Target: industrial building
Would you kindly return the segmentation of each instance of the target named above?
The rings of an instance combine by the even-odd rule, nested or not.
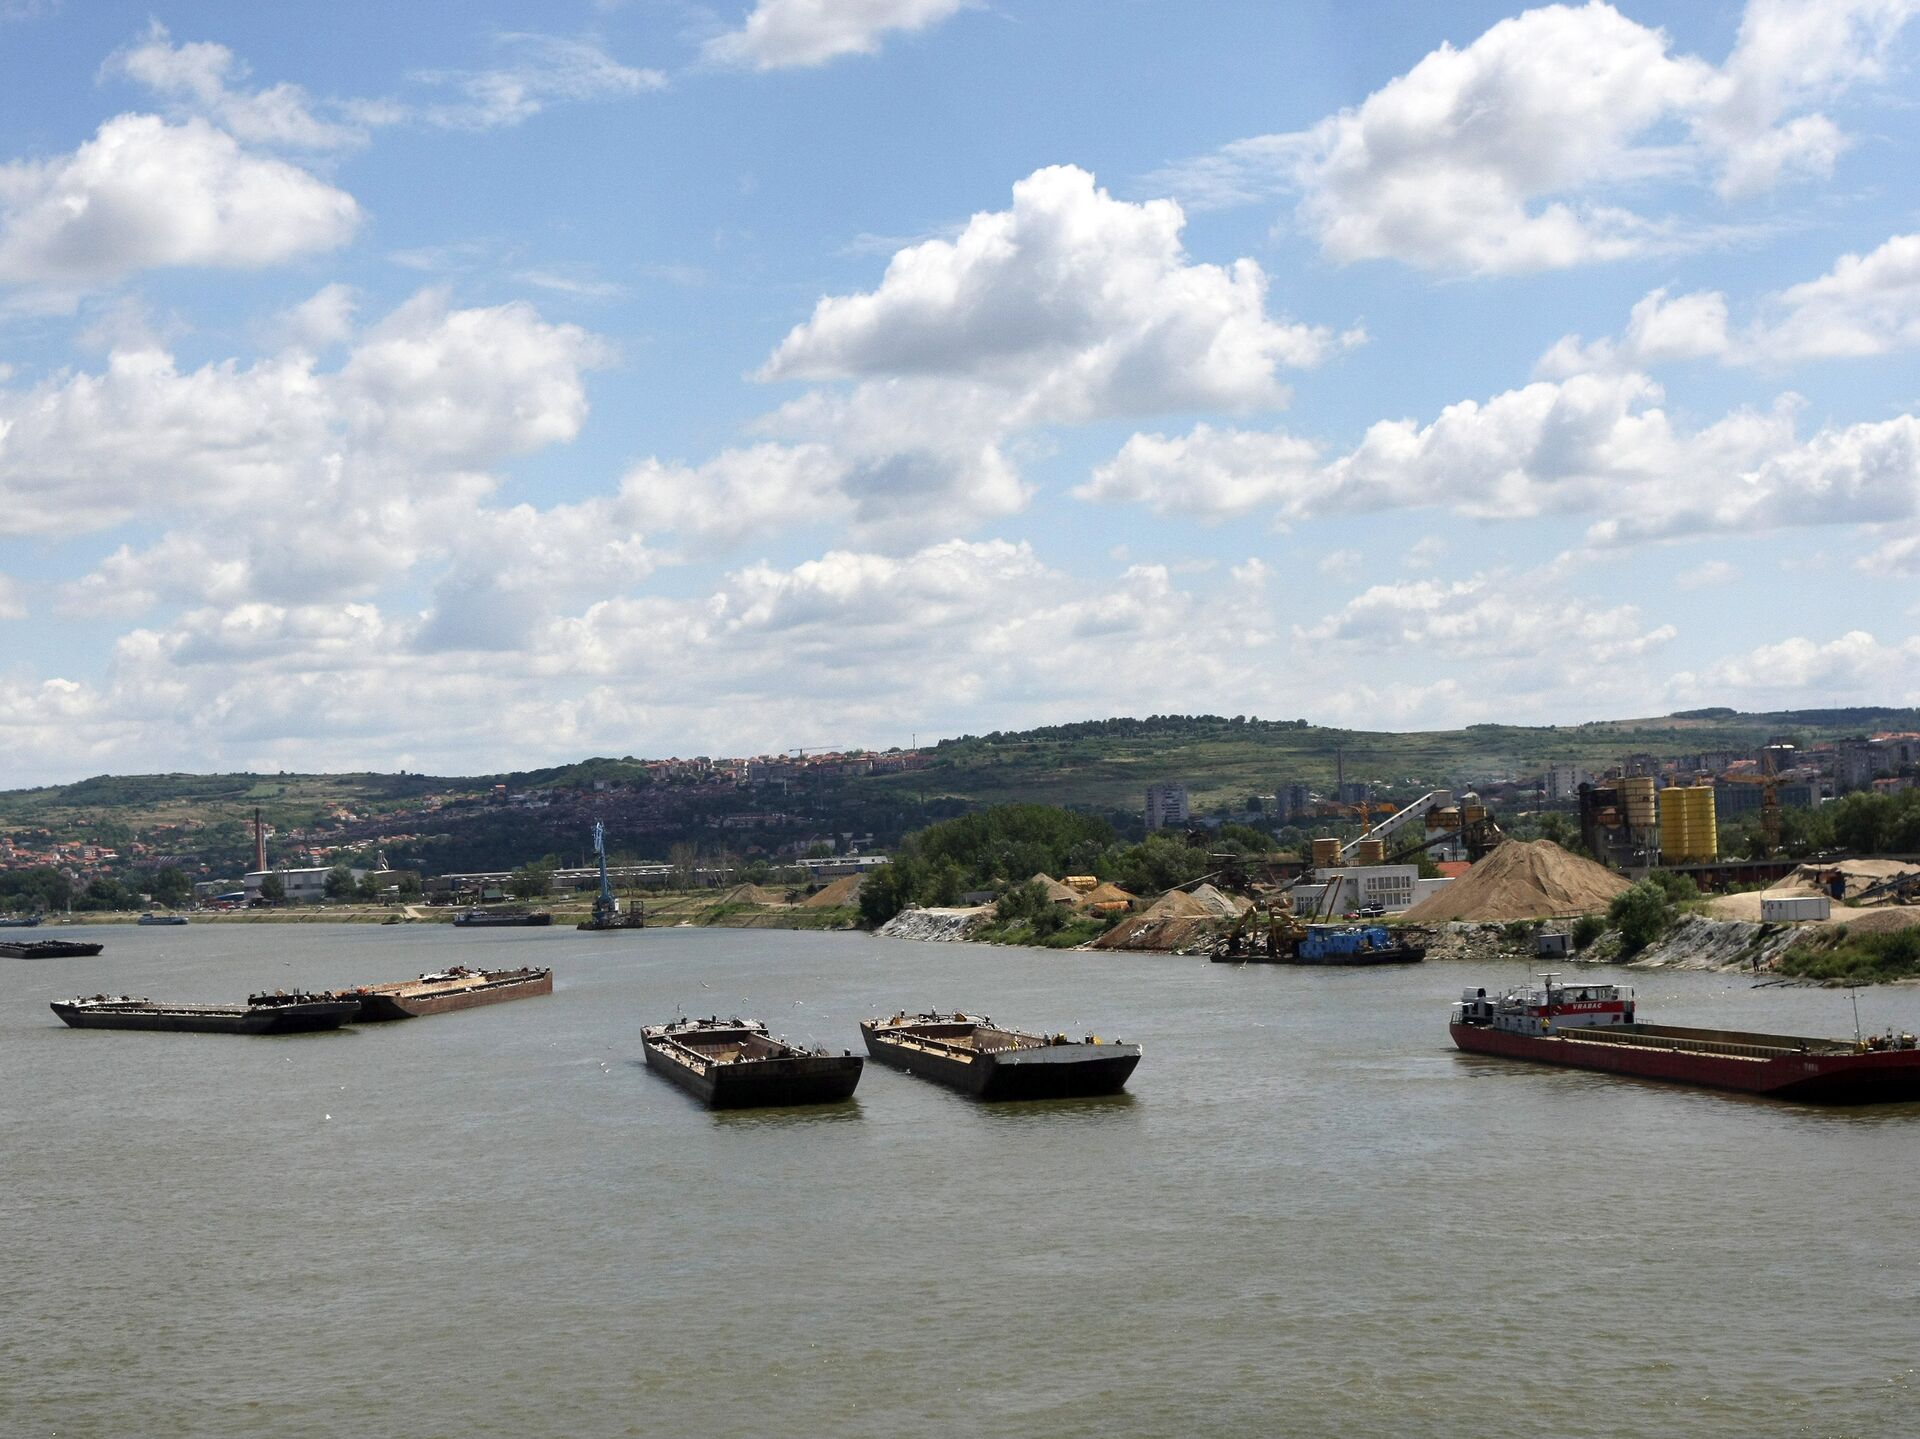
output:
[[[325,898],[325,885],[333,867],[315,867],[250,871],[244,876],[243,885],[248,903],[261,899],[261,886],[269,873],[280,878],[286,900],[292,902],[314,902]],[[352,876],[356,883],[370,872],[365,869],[350,869]]]

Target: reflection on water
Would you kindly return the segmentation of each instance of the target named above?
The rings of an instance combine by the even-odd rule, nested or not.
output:
[[[1528,965],[1323,974],[1153,956],[1063,954],[788,933],[675,930],[630,933],[212,925],[105,933],[107,953],[80,966],[0,964],[0,1315],[0,1434],[196,1439],[647,1434],[685,1414],[711,1439],[779,1432],[875,1439],[1016,1425],[1062,1439],[1269,1433],[1599,1436],[1905,1433],[1914,1404],[1911,1206],[1899,1177],[1920,1167],[1920,1108],[1831,1111],[1456,1054],[1446,1036],[1447,1003],[1465,985],[1519,982]],[[1041,1029],[1127,1035],[1147,1046],[1124,1094],[989,1105],[875,1065],[840,1106],[714,1113],[645,1067],[638,1033],[682,1001],[848,1048],[861,1016],[960,1004]],[[339,1034],[270,1038],[66,1031],[44,1006],[81,990],[199,999],[403,978],[455,962],[553,964],[554,995]],[[1852,1032],[1828,996],[1677,974],[1658,977],[1660,1021],[1788,1032]],[[1874,1024],[1920,1025],[1920,992],[1874,991]],[[1577,1245],[1605,1241],[1548,1262],[1515,1262],[1503,1235]],[[1542,1356],[1572,1349],[1581,1361],[1540,1383]],[[1824,1323],[1837,1295],[1875,1323]]]

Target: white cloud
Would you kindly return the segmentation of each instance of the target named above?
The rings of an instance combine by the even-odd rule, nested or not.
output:
[[[165,26],[155,20],[141,42],[114,53],[102,67],[102,76],[124,76],[178,106],[183,113],[205,117],[245,143],[315,150],[335,149],[364,143],[368,137],[365,125],[322,117],[321,108],[299,85],[284,82],[265,89],[234,88],[248,77],[249,68],[224,45],[202,41],[174,45]]]
[[[1321,463],[1286,434],[1217,430],[1202,423],[1185,437],[1136,435],[1075,494],[1085,499],[1147,503],[1158,512],[1209,520],[1264,512],[1285,523],[1329,513],[1433,508],[1484,520],[1522,519],[1551,514],[1599,514],[1588,537],[1602,546],[1712,532],[1747,532],[1830,524],[1879,525],[1920,522],[1920,420],[1912,416],[1826,428],[1804,439],[1795,433],[1796,397],[1784,395],[1771,411],[1736,410],[1698,431],[1679,428],[1661,405],[1662,389],[1639,371],[1615,371],[1533,383],[1482,402],[1459,401],[1424,426],[1412,420],[1379,421],[1350,452]],[[1881,567],[1902,567],[1905,550],[1884,551]]]
[[[1201,423],[1185,436],[1135,434],[1110,463],[1096,469],[1088,482],[1074,490],[1076,497],[1095,501],[1144,503],[1160,515],[1194,517],[1208,522],[1243,516],[1258,509],[1296,514],[1315,486],[1319,472],[1319,450],[1314,444],[1282,432],[1223,430]]]
[[[1828,117],[1799,110],[1879,73],[1884,50],[1915,10],[1914,0],[1751,0],[1734,52],[1723,67],[1671,51],[1668,37],[1596,1],[1580,7],[1553,5],[1500,21],[1462,50],[1446,43],[1364,100],[1302,132],[1244,139],[1154,178],[1201,203],[1241,203],[1267,195],[1298,194],[1298,221],[1341,263],[1387,257],[1425,268],[1488,274],[1538,271],[1698,245],[1715,233],[1707,226],[1649,217],[1610,199],[1658,181],[1693,181],[1705,170],[1717,171],[1716,186],[1728,198],[1759,193],[1789,178],[1828,174],[1846,139]]]
[[[27,613],[23,587],[15,580],[0,572],[0,621],[23,618]]]
[[[1665,363],[1730,355],[1732,346],[1728,333],[1728,313],[1724,296],[1716,292],[1696,292],[1670,298],[1664,287],[1649,293],[1633,306],[1626,330],[1618,342],[1606,338],[1583,346],[1578,336],[1564,336],[1540,361],[1535,371],[1543,376],[1563,378],[1593,371],[1642,368]]]
[[[1780,704],[1806,703],[1808,696],[1818,696],[1818,703],[1831,705],[1851,702],[1913,704],[1920,695],[1920,637],[1886,645],[1867,632],[1854,630],[1826,642],[1795,636],[1719,661],[1697,674],[1689,672],[1673,677],[1672,690],[1686,698],[1712,696],[1712,702],[1768,707]]]
[[[1318,364],[1333,342],[1327,329],[1275,321],[1266,314],[1267,277],[1250,258],[1224,267],[1189,263],[1179,238],[1185,217],[1172,202],[1131,203],[1113,200],[1084,170],[1062,166],[1040,170],[1015,185],[1012,209],[975,215],[956,240],[927,240],[895,254],[879,287],[865,294],[825,298],[778,346],[762,373],[765,379],[936,377],[993,386],[1011,396],[1009,424],[1022,425],[1186,408],[1259,409],[1283,405],[1288,393],[1275,377],[1276,367]]]
[[[758,0],[740,28],[713,38],[703,47],[707,59],[723,64],[746,66],[763,71],[789,67],[816,66],[848,54],[877,54],[883,37],[890,32],[923,30],[945,20],[979,0]]]
[[[290,343],[304,348],[321,349],[345,342],[352,336],[359,297],[351,286],[336,282],[324,286],[312,296],[287,310],[277,320],[276,327]]]
[[[514,33],[499,36],[497,43],[508,52],[508,63],[483,70],[424,71],[413,78],[424,84],[454,88],[463,97],[457,102],[429,105],[421,112],[429,122],[451,128],[482,129],[518,125],[557,103],[575,103],[661,90],[668,80],[658,69],[633,67],[616,60],[595,39]]]
[[[345,244],[361,218],[353,198],[285,161],[247,153],[229,136],[197,118],[173,125],[152,116],[124,115],[103,124],[94,138],[69,155],[43,162],[15,162],[0,166],[0,283],[34,283],[62,288],[109,284],[139,269],[167,266],[260,267]]]

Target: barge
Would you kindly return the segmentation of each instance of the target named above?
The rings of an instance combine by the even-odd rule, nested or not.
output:
[[[50,1009],[68,1025],[75,1028],[133,1029],[262,1035],[335,1030],[359,1014],[358,1000],[329,994],[296,993],[254,994],[242,1005],[178,1004],[124,996],[101,995],[51,1003]]]
[[[1856,1104],[1920,1101],[1920,1044],[1912,1034],[1894,1033],[1846,1040],[1640,1023],[1632,988],[1610,983],[1561,983],[1550,973],[1536,983],[1490,997],[1485,989],[1467,990],[1452,1007],[1449,1033],[1463,1051],[1806,1102]]]
[[[957,1013],[928,1013],[862,1021],[859,1026],[869,1054],[878,1061],[984,1100],[1015,1100],[1103,1095],[1120,1092],[1141,1057],[1141,1046],[1089,1035],[1076,1041],[1062,1033],[1049,1036],[996,1027],[990,1018]]]
[[[451,922],[456,927],[490,928],[495,927],[543,927],[552,925],[552,914],[545,911],[495,911],[473,908],[460,913]]]
[[[804,1049],[771,1037],[765,1024],[756,1021],[711,1017],[648,1027],[641,1032],[646,1065],[715,1110],[836,1103],[851,1098],[862,1072],[863,1060],[853,1053],[834,1055],[822,1049]]]
[[[359,1002],[358,1020],[370,1022],[394,1021],[552,993],[553,981],[551,968],[523,968],[503,970],[483,970],[455,965],[447,970],[424,974],[413,980],[354,987],[342,994]]]
[[[36,941],[0,941],[0,957],[6,957],[31,960],[73,957],[90,957],[99,955],[104,949],[103,943],[60,940],[40,940]]]

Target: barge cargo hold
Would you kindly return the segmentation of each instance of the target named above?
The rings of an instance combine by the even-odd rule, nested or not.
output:
[[[828,1104],[851,1098],[862,1072],[863,1059],[848,1052],[838,1056],[821,1049],[804,1049],[770,1037],[765,1024],[751,1020],[707,1018],[644,1028],[641,1034],[646,1065],[696,1097],[712,1109],[731,1109]]]
[[[1920,1102],[1920,1045],[1910,1033],[1845,1040],[1637,1023],[1632,989],[1609,983],[1559,983],[1556,976],[1544,975],[1541,983],[1490,997],[1484,989],[1466,991],[1452,1009],[1450,1035],[1462,1051],[1805,1102],[1853,1104]]]
[[[1038,1035],[997,1027],[990,1019],[961,1013],[902,1015],[860,1022],[860,1029],[870,1055],[881,1062],[986,1101],[1095,1096],[1120,1092],[1141,1057],[1141,1046],[1117,1041],[1104,1043],[1095,1035],[1075,1042],[1063,1034]]]
[[[330,994],[255,994],[243,1005],[174,1004],[124,996],[95,996],[50,1004],[50,1009],[68,1025],[77,1028],[132,1029],[261,1035],[333,1030],[354,1019],[359,1011],[359,1001]]]
[[[369,1022],[395,1021],[551,993],[553,984],[551,968],[522,968],[506,970],[478,970],[456,965],[446,970],[422,975],[415,980],[360,986],[343,992],[343,996],[359,1000],[359,1020]]]
[[[90,957],[99,955],[105,946],[101,943],[58,940],[35,941],[0,941],[0,956],[30,960],[72,957]]]

